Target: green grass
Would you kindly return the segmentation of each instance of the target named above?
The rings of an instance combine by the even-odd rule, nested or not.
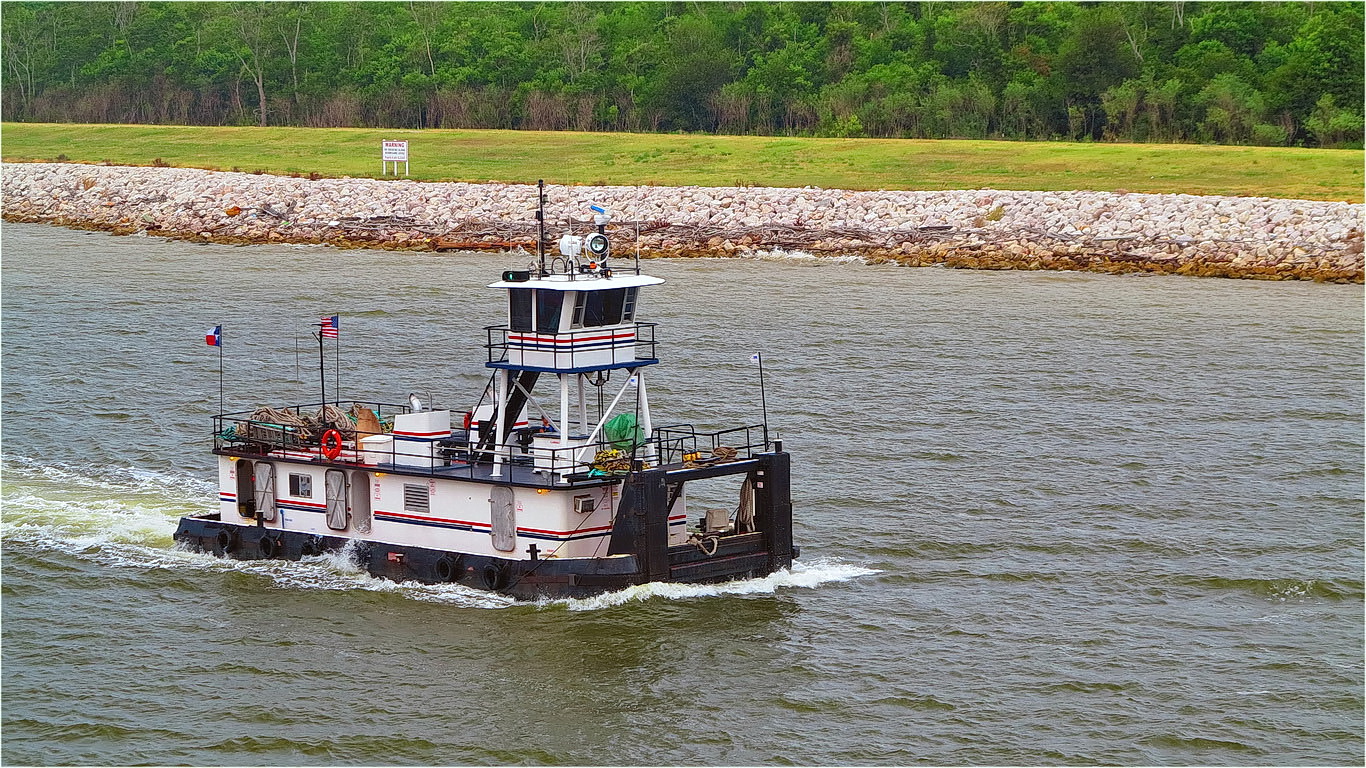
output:
[[[395,130],[4,123],[0,128],[0,153],[6,161],[52,160],[63,154],[72,161],[148,165],[157,157],[174,166],[378,178],[381,139],[410,140],[411,178],[418,180],[532,182],[541,177],[552,183],[583,184],[820,187],[824,188],[937,190],[988,188],[1026,190],[1088,190],[1261,196],[1361,202],[1363,198],[1363,151],[1350,150],[1139,144],[1113,144],[940,140],[851,139],[470,130]]]

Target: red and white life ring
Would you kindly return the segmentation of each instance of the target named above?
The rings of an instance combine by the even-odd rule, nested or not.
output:
[[[340,454],[342,449],[343,441],[341,433],[335,429],[330,429],[322,435],[322,452],[324,456],[330,460],[335,460]]]

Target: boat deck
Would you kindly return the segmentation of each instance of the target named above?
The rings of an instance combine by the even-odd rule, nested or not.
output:
[[[274,423],[253,418],[251,413],[218,415],[214,424],[215,453],[239,458],[290,461],[415,476],[457,479],[543,488],[592,487],[618,482],[630,469],[663,468],[671,474],[683,471],[691,477],[715,467],[730,467],[769,450],[767,430],[761,425],[749,425],[704,433],[687,424],[658,427],[632,451],[609,451],[617,457],[593,470],[589,460],[615,446],[606,440],[551,449],[526,444],[491,448],[465,429],[450,429],[448,436],[435,441],[430,455],[416,455],[391,444],[377,452],[349,438],[334,446],[330,459],[321,440],[322,428]],[[366,404],[383,418],[406,410],[401,406]],[[299,415],[312,406],[291,406],[275,412]],[[734,469],[717,469],[715,475],[731,474]],[[495,452],[502,461],[494,464]]]
[[[369,464],[341,459],[330,461],[321,456],[305,456],[293,451],[277,454],[252,451],[246,452],[221,448],[217,454],[264,460],[274,459],[414,476],[469,480],[474,482],[544,488],[576,488],[593,487],[619,482],[628,472],[595,475],[588,472],[569,473],[563,476],[548,471],[538,470],[529,462],[518,461],[502,464],[500,473],[495,475],[493,462],[459,462],[430,469],[384,462]],[[646,463],[645,468],[665,470],[671,482],[747,472],[757,462],[753,457],[738,457],[726,460],[705,460],[701,462],[675,462],[657,465]]]

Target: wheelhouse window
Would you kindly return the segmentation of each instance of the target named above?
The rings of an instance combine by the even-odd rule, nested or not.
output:
[[[573,315],[573,327],[593,327],[619,324],[625,319],[631,319],[626,313],[628,291],[630,291],[630,312],[634,312],[634,289],[615,289],[580,292],[577,297]]]
[[[289,492],[291,496],[303,498],[312,498],[312,476],[307,474],[290,473],[289,478]]]
[[[532,331],[532,306],[534,289],[509,289],[509,326],[512,331]]]
[[[532,332],[551,334],[558,332],[564,297],[564,291],[535,289],[509,289],[509,328],[514,331]]]
[[[538,333],[549,334],[557,333],[559,329],[559,324],[563,302],[564,292],[556,290],[536,290],[536,324]]]
[[[571,320],[571,328],[581,328],[584,324],[584,318],[588,293],[580,291],[576,293],[576,298]]]

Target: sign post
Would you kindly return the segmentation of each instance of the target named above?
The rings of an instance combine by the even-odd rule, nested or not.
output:
[[[408,176],[409,170],[408,143],[406,140],[401,141],[383,140],[382,145],[382,175],[386,175],[388,171],[388,163],[393,162],[394,176],[398,175],[397,166],[399,161],[404,163],[404,175]]]

